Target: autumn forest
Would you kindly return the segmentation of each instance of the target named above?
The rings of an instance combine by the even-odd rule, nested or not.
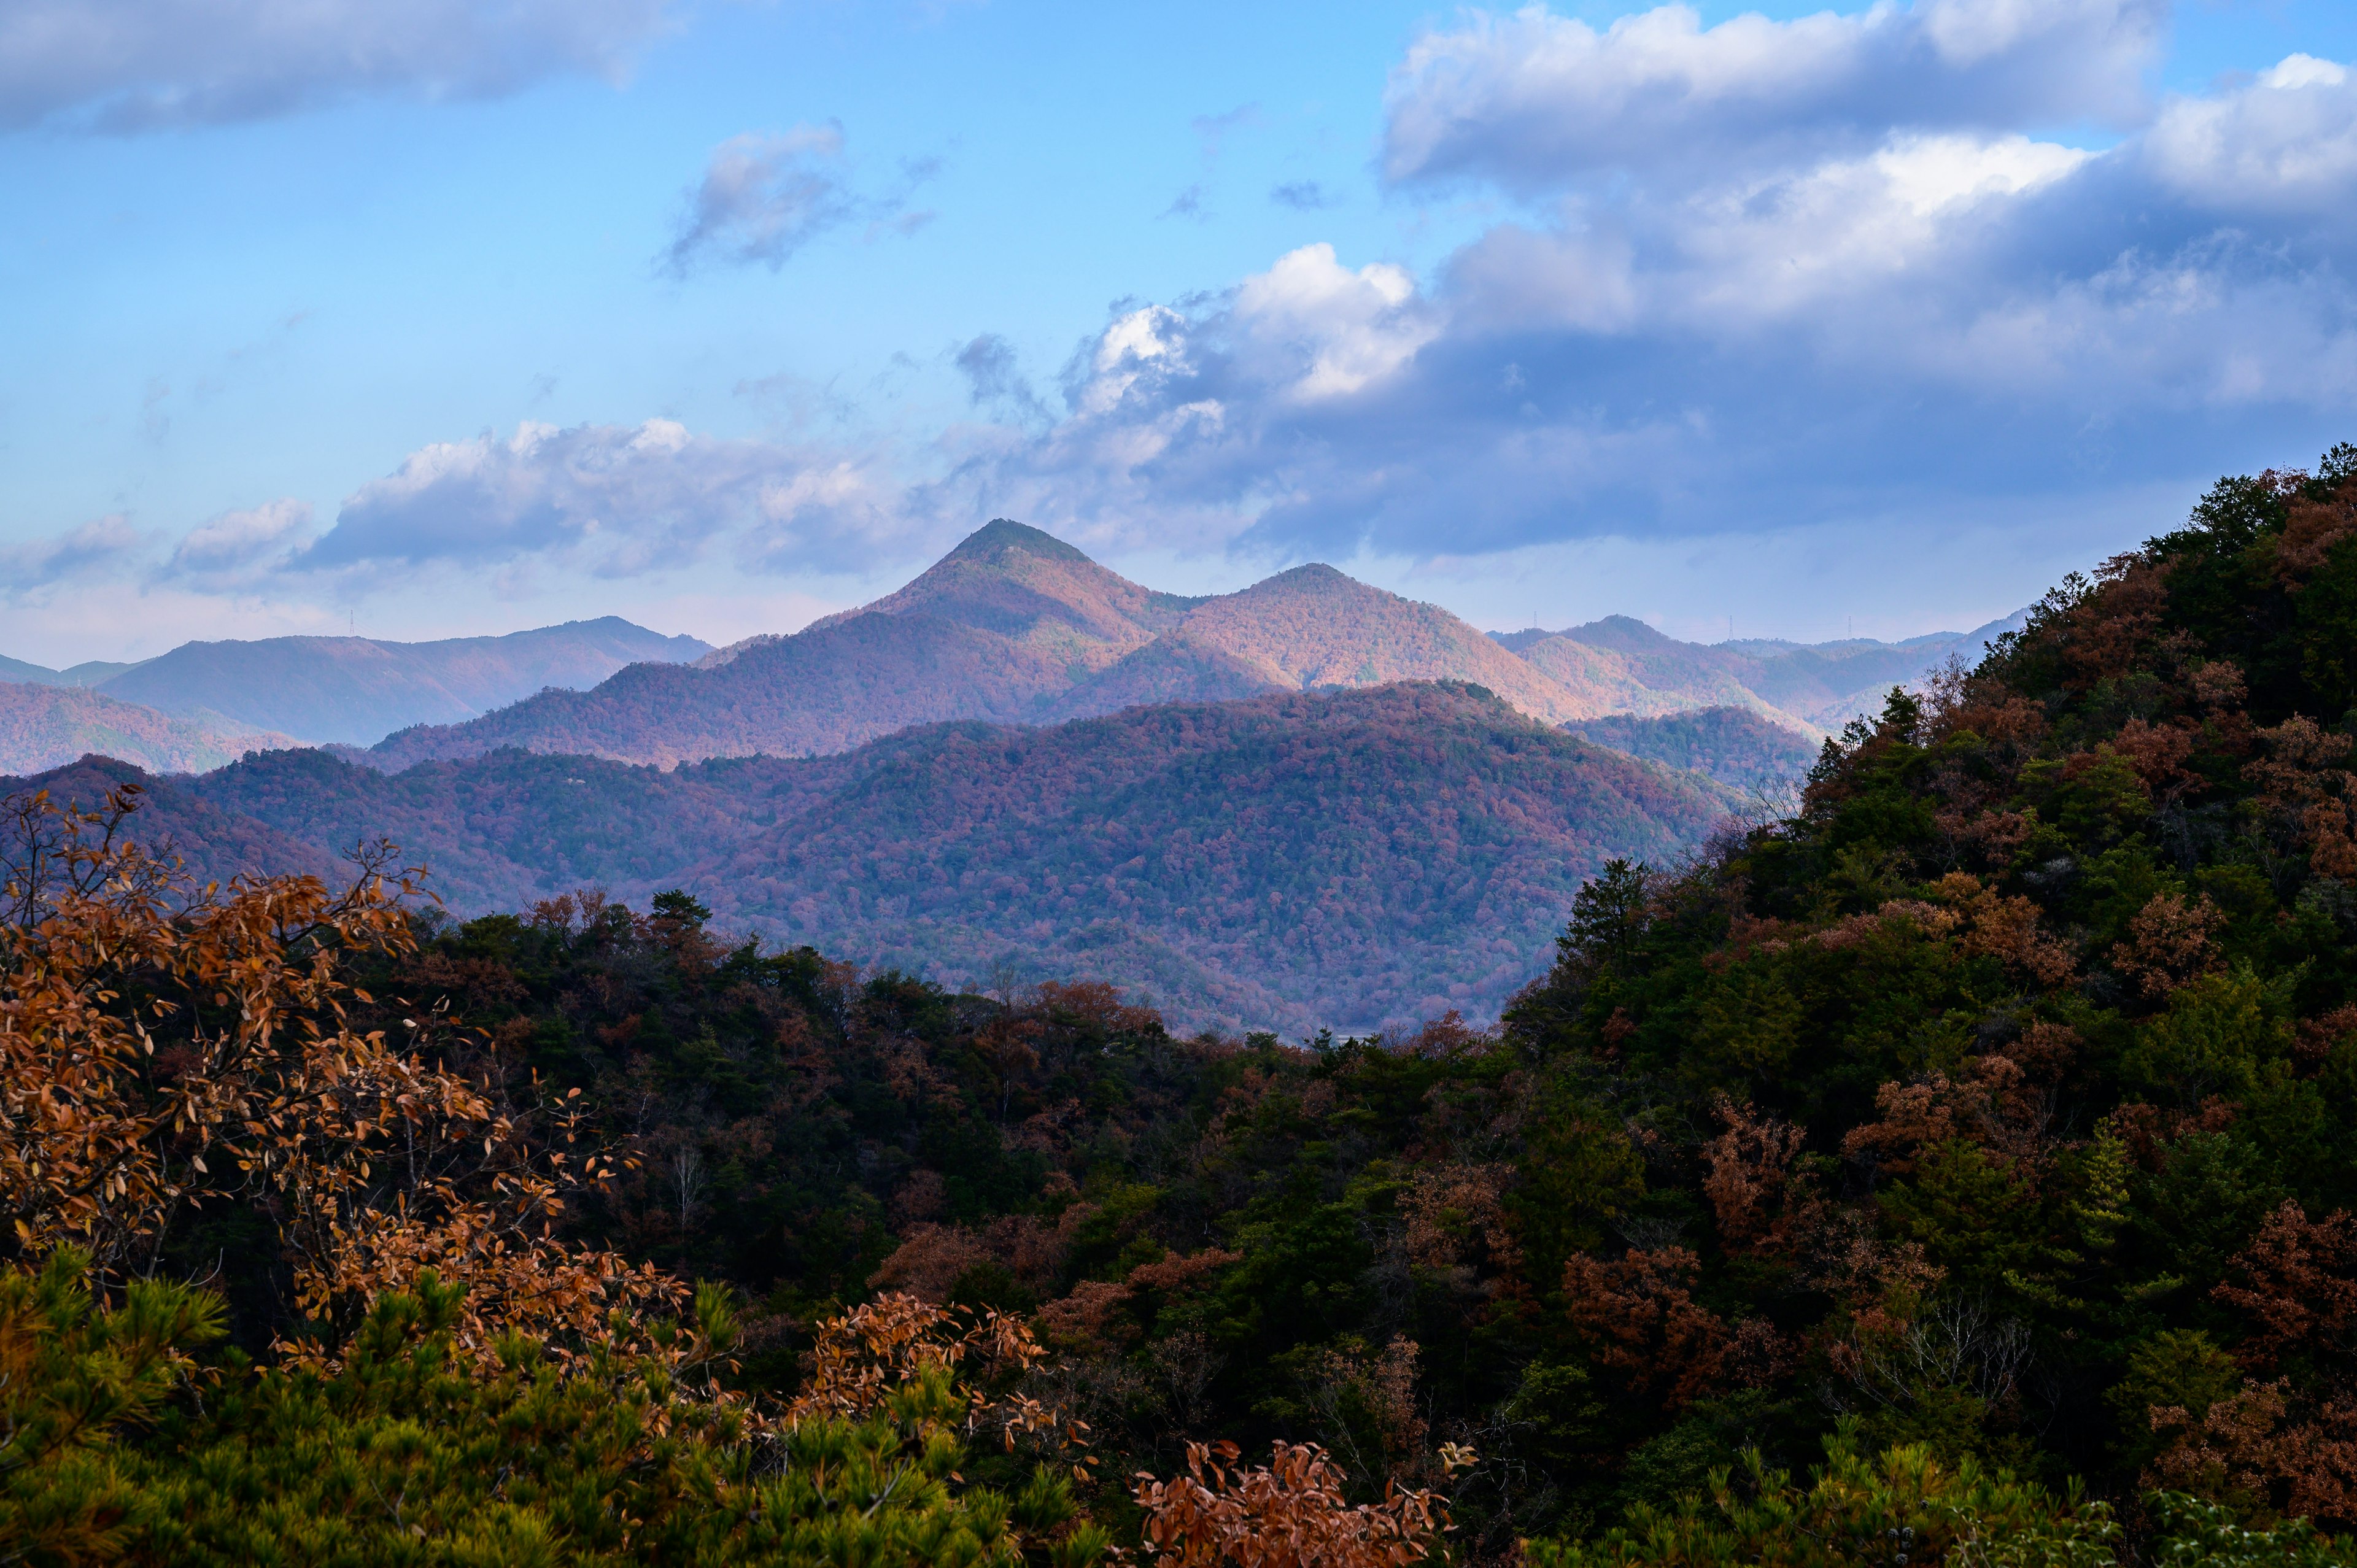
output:
[[[1983,659],[1902,690],[1824,746],[1796,801],[1587,868],[1548,968],[1518,976],[1494,1025],[1444,1010],[1363,1036],[1187,1027],[1084,968],[952,988],[743,933],[687,890],[619,899],[584,887],[460,918],[400,844],[378,839],[348,864],[210,879],[174,855],[136,782],[8,800],[0,983],[0,1560],[39,1563],[1389,1564],[2324,1564],[2357,1561],[2357,447],[2300,470],[2221,480],[2184,525],[2057,587]],[[1324,707],[1380,737],[1445,721],[1492,756],[1500,815],[1534,811],[1536,768],[1587,744],[1506,724],[1460,685]],[[1472,950],[1523,918],[1491,902],[1417,905],[1434,948]],[[1629,817],[1724,798],[1629,771],[1611,800]],[[929,740],[971,773],[1080,741]],[[1221,938],[1317,961],[1270,899]],[[1735,743],[1694,725],[1648,742],[1705,769]],[[1221,724],[1272,725],[1313,699],[1254,696]],[[1058,849],[1091,877],[1142,850]],[[726,790],[722,768],[666,789]]]

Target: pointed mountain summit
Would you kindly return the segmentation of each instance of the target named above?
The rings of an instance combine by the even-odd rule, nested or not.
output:
[[[1151,591],[1100,565],[1082,551],[1039,530],[1000,518],[971,534],[940,561],[905,586],[875,603],[818,623],[820,627],[867,615],[930,615],[1061,656],[1080,673],[1100,669],[1173,627],[1199,600]]]
[[[1754,688],[1753,681],[1803,673],[1803,665],[1676,641],[1636,620],[1618,617],[1564,631],[1486,635],[1447,610],[1358,582],[1329,564],[1302,564],[1232,594],[1194,598],[1147,589],[1046,532],[1002,517],[974,531],[905,585],[869,604],[821,619],[794,635],[751,638],[689,666],[633,664],[589,693],[547,692],[468,723],[408,730],[373,748],[371,761],[395,769],[429,757],[465,757],[503,746],[661,765],[758,754],[793,757],[838,753],[905,727],[951,720],[1047,725],[1151,704],[1223,702],[1273,693],[1448,680],[1480,685],[1529,716],[1557,725],[1615,714],[1657,715],[1711,706],[1739,706],[1807,736],[1821,734]]]

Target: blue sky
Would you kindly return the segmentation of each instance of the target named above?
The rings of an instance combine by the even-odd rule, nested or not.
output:
[[[2104,0],[1932,0],[1870,11],[1270,5],[466,0],[0,0],[0,653],[53,662],[150,654],[184,639],[344,628],[398,638],[494,631],[608,612],[717,641],[791,626],[891,586],[991,514],[1033,520],[1157,586],[1217,590],[1314,558],[1499,627],[1635,612],[1683,635],[1894,636],[1982,621],[2171,521],[2218,472],[2301,462],[2357,430],[2355,6]]]

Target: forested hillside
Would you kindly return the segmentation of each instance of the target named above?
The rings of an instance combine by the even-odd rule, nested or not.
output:
[[[781,1294],[880,1284],[1030,1307],[1077,1359],[1061,1382],[1125,1451],[1168,1457],[1171,1432],[1318,1438],[1368,1474],[1433,1477],[1444,1440],[1483,1455],[1452,1491],[1470,1552],[1633,1523],[1639,1561],[1688,1536],[1845,1518],[1839,1493],[1779,1495],[1675,1521],[1679,1502],[1755,1444],[1771,1466],[1807,1466],[1837,1426],[1857,1485],[1943,1553],[1943,1495],[2012,1509],[2011,1530],[2101,1532],[2101,1516],[1970,1479],[1975,1464],[2057,1488],[2076,1476],[2151,1530],[2144,1487],[2197,1493],[2255,1526],[2294,1515],[2357,1529],[2357,1372],[2341,1334],[2357,1280],[2356,781],[2348,726],[2357,693],[2357,452],[2342,449],[2319,473],[2222,483],[2187,527],[2058,590],[1975,671],[1855,726],[1812,776],[1803,810],[1676,873],[1618,865],[1585,891],[1555,963],[1488,1034],[1442,1026],[1373,1046],[1181,1045],[1103,994],[1047,991],[1017,1005],[955,999],[793,959],[773,972],[715,956],[705,1000],[657,1007],[565,977],[608,942],[657,943],[656,929],[563,906],[449,939],[453,1004],[506,1013],[545,1063],[592,1082],[662,1084],[665,1146],[700,1150],[707,1187],[645,1186],[628,1223],[651,1249],[676,1208],[681,1262],[758,1276]],[[828,1219],[763,1219],[750,1194],[823,1191],[823,1180],[765,1175],[819,1135],[772,1133],[779,1094],[835,1122],[863,1176]],[[787,1030],[723,996],[732,983],[797,996]],[[747,1262],[758,1224],[783,1230],[798,1250]]]
[[[0,769],[27,773],[60,767],[91,752],[106,755],[159,772],[194,772],[217,768],[250,751],[295,745],[291,736],[240,725],[217,714],[178,717],[77,687],[0,682]]]
[[[1566,725],[1566,730],[1601,745],[1683,769],[1698,771],[1765,801],[1783,804],[1820,754],[1819,747],[1789,728],[1741,707],[1705,708],[1652,718],[1621,714]]]
[[[1143,709],[1042,730],[969,725],[919,729],[841,756],[808,760],[747,758],[659,769],[511,751],[385,775],[316,752],[278,752],[154,791],[150,819],[173,827],[179,800],[197,800],[326,854],[384,834],[434,870],[433,885],[459,914],[511,909],[591,885],[630,901],[678,886],[708,903],[726,928],[920,972],[957,986],[1086,973],[1154,997],[1178,1026],[1367,1029],[1448,1009],[1491,1018],[1545,953],[1582,877],[1620,853],[1674,859],[1697,847],[1738,795],[1548,730],[1474,688],[1402,685],[1359,692]]]
[[[684,889],[634,904],[572,894],[469,920],[394,910],[395,883],[194,891],[177,927],[138,862],[65,854],[48,818],[16,819],[0,1087],[27,1105],[70,1067],[79,1112],[0,1122],[18,1258],[77,1235],[141,1272],[97,1328],[75,1304],[87,1253],[0,1278],[27,1462],[0,1468],[0,1510],[147,1561],[253,1561],[266,1542],[383,1542],[460,1561],[984,1561],[1085,1568],[1110,1544],[1196,1542],[1206,1563],[1308,1539],[1349,1564],[1426,1561],[1444,1509],[1452,1561],[1533,1564],[2341,1564],[2357,1528],[2357,447],[2316,472],[2222,481],[2184,527],[2057,589],[1984,661],[1849,727],[1813,768],[1797,814],[1721,838],[1685,865],[1607,865],[1581,888],[1553,957],[1489,1030],[1444,1016],[1375,1038],[1180,1036],[1104,985],[1004,983],[971,995],[736,936]],[[923,837],[942,806],[999,798],[1004,833],[1072,840],[1090,876],[1137,847],[1053,808],[1063,778],[1120,800],[1119,753],[1031,749],[1128,724],[1216,729],[1179,772],[1341,800],[1395,720],[1435,768],[1458,748],[1491,748],[1470,778],[1511,782],[1520,757],[1585,745],[1538,727],[1454,729],[1477,693],[1411,687],[1146,714],[1045,733],[956,726],[882,747],[828,857],[848,866],[888,829],[908,897],[957,880],[961,843]],[[1198,818],[1184,790],[1126,804],[1172,843]],[[1333,926],[1280,887],[1254,940]],[[333,760],[299,753],[238,775],[255,800]],[[1306,842],[1275,811],[1232,825],[1278,861]],[[1184,1474],[1218,1438],[1275,1468]],[[922,1303],[984,1313],[954,1354]],[[48,833],[49,894],[25,902],[27,837]],[[104,1193],[85,1178],[91,1149],[130,1150]],[[985,890],[1052,921],[1045,885]],[[751,1432],[747,1400],[790,1425],[783,1451]],[[1365,853],[1370,898],[1410,856]],[[776,1490],[750,1485],[758,1455],[782,1453]],[[1277,715],[1318,702],[1327,738]],[[1445,904],[1460,928],[1509,917]]]

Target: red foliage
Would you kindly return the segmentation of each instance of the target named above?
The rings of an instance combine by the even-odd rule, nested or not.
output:
[[[1750,1382],[1782,1359],[1782,1347],[1770,1326],[1755,1321],[1734,1326],[1692,1300],[1689,1289],[1699,1272],[1699,1258],[1685,1248],[1672,1247],[1651,1251],[1632,1251],[1613,1262],[1577,1254],[1565,1264],[1564,1286],[1572,1326],[1592,1345],[1601,1364],[1626,1372],[1632,1393],[1657,1393],[1663,1407],[1674,1411],[1732,1382]]]
[[[2214,1287],[2215,1298],[2239,1309],[2252,1319],[2255,1331],[2241,1350],[2241,1359],[2256,1369],[2270,1369],[2287,1352],[2351,1349],[2351,1329],[2357,1325],[2357,1218],[2340,1210],[2319,1221],[2311,1221],[2298,1203],[2287,1199],[2268,1218],[2253,1241],[2234,1262],[2234,1277]]]

